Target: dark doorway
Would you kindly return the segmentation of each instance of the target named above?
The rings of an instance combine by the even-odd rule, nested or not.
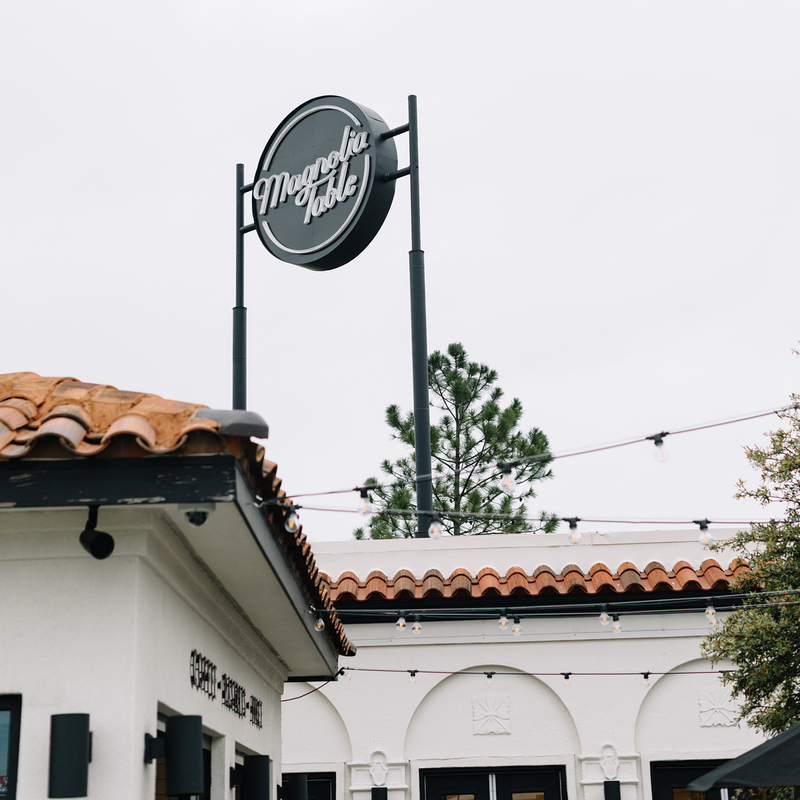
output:
[[[422,770],[420,775],[422,800],[566,800],[566,774],[564,765],[535,768],[460,769]]]
[[[707,792],[689,792],[686,788],[692,781],[724,763],[723,760],[694,760],[655,762],[651,762],[651,776],[653,800],[727,800],[727,790],[713,789]],[[723,798],[721,790],[726,794]]]

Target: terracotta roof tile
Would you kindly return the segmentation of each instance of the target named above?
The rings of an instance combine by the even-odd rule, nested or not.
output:
[[[500,585],[500,578],[497,572],[493,569],[488,567],[480,570],[477,576],[477,582],[478,596],[494,595],[501,596]]]
[[[639,571],[637,567],[629,562],[622,563],[618,570],[618,575],[623,587],[624,591],[644,591],[645,587],[641,579]]]
[[[460,569],[453,572],[450,577],[449,581],[450,585],[450,596],[472,596],[472,577],[470,572],[464,569]]]
[[[107,385],[84,383],[68,377],[48,378],[29,372],[0,374],[0,460],[99,458],[134,458],[157,455],[229,454],[237,458],[255,493],[266,500],[282,495],[276,465],[264,459],[264,448],[252,441],[251,436],[265,437],[268,429],[262,419],[251,412],[217,411],[202,405],[168,400],[152,394],[119,390]],[[264,510],[310,603],[317,608],[334,609],[326,577],[319,572],[303,531],[287,533],[282,522],[285,511],[264,506]],[[356,651],[345,635],[341,622],[335,614],[325,614],[328,639],[340,654],[351,655]]]
[[[530,594],[530,584],[526,572],[520,567],[511,567],[506,574],[506,592],[508,595],[521,594]]]
[[[642,571],[629,561],[622,564],[614,575],[605,564],[595,563],[586,574],[575,564],[566,565],[558,574],[548,565],[539,565],[529,577],[521,567],[512,567],[502,576],[490,567],[481,569],[475,577],[467,569],[456,569],[447,580],[436,570],[428,570],[420,580],[407,570],[398,571],[393,581],[381,580],[382,573],[372,572],[363,582],[352,572],[343,573],[337,580],[324,576],[324,585],[329,586],[332,602],[349,602],[370,599],[394,599],[401,590],[404,600],[423,601],[426,597],[463,598],[503,598],[524,594],[533,596],[564,595],[577,593],[608,594],[671,592],[686,590],[725,590],[734,578],[734,566],[740,571],[747,568],[735,562],[726,572],[714,559],[707,559],[697,571],[684,561],[678,562],[672,572],[673,578],[664,565],[653,561]]]
[[[704,577],[711,588],[727,587],[728,581],[724,572],[716,561],[712,559],[708,559],[702,563],[701,568]]]
[[[566,566],[561,572],[566,592],[581,592],[586,593],[588,590],[584,575],[581,569],[575,565],[571,564]]]
[[[438,570],[430,569],[425,574],[422,579],[421,592],[422,596],[425,597],[436,595],[443,597],[445,593],[445,581],[443,576]]]
[[[691,566],[691,565],[684,561],[680,561],[674,567],[674,571],[676,579],[682,589],[691,590],[701,589],[702,587],[699,580],[699,576]]]

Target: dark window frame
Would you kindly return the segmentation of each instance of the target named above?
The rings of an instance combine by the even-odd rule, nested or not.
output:
[[[0,711],[10,711],[9,745],[8,752],[8,781],[7,792],[1,796],[3,800],[16,800],[18,771],[22,700],[22,695],[0,695]]]
[[[419,775],[421,800],[427,800],[426,778],[430,777],[434,778],[451,776],[462,777],[472,776],[478,778],[485,776],[487,780],[492,773],[497,776],[526,775],[549,775],[557,778],[558,786],[558,800],[567,800],[566,764],[551,764],[540,766],[469,767],[424,768],[420,770]]]
[[[703,774],[712,770],[724,763],[728,759],[683,759],[679,760],[650,761],[651,796],[653,800],[662,800],[668,796],[671,800],[672,796],[671,789],[678,788]],[[711,789],[706,793],[706,800],[720,800],[720,789]],[[684,775],[679,781],[678,776],[681,772],[693,772],[692,776]],[[671,774],[674,780],[667,782],[664,778]],[[657,780],[657,773],[661,773],[660,780]],[[685,780],[688,776],[689,780]]]

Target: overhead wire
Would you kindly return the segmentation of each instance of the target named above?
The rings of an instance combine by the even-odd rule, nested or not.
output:
[[[710,422],[651,435],[632,438],[576,449],[561,453],[543,453],[504,463],[513,467],[526,463],[555,460],[605,451],[653,440],[655,436],[667,436],[704,430],[764,417],[797,408],[793,403],[779,408]],[[358,492],[362,489],[387,489],[414,483],[420,480],[437,480],[453,477],[456,472],[444,472],[437,474],[425,474],[413,478],[366,484],[344,489],[286,495],[288,499],[307,497],[326,496]],[[483,474],[487,472],[501,472],[499,465],[492,465],[474,471],[474,474]],[[469,470],[458,471],[460,475]]]

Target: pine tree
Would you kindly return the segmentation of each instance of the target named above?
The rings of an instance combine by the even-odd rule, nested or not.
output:
[[[519,426],[523,411],[521,402],[515,397],[508,406],[502,407],[503,390],[496,386],[497,373],[486,365],[471,361],[460,342],[448,345],[447,354],[437,351],[429,355],[428,372],[432,408],[440,412],[438,421],[431,425],[434,509],[440,516],[445,531],[452,535],[532,532],[535,526],[526,520],[526,500],[535,497],[534,483],[551,477],[548,437],[537,428],[524,433]],[[394,538],[413,537],[417,527],[415,485],[414,422],[413,412],[404,415],[396,404],[386,409],[386,420],[394,438],[408,447],[408,454],[394,462],[384,461],[381,467],[384,477],[367,479],[366,485],[377,485],[369,493],[376,512],[369,522],[369,532],[360,527],[354,533],[355,538]],[[502,473],[497,464],[513,463],[517,488],[512,498],[501,487]],[[534,529],[550,532],[558,526],[557,516],[543,513]],[[476,516],[462,517],[458,514],[503,515],[509,519],[499,520]],[[386,508],[408,514],[388,514]]]

